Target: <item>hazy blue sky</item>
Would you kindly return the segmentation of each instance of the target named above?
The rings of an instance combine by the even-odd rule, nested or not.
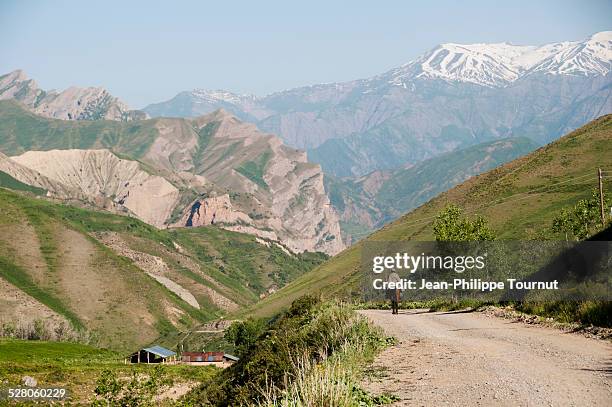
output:
[[[292,87],[323,82],[345,81],[378,74],[408,61],[441,42],[510,42],[518,44],[537,44],[555,41],[582,39],[598,31],[611,30],[612,1],[509,1],[502,5],[497,1],[332,1],[191,1],[156,2],[152,1],[22,1],[0,0],[0,73],[22,68],[43,87],[60,89],[70,86],[104,86],[136,108],[171,97],[179,91],[197,88],[226,89],[241,93],[264,94]]]

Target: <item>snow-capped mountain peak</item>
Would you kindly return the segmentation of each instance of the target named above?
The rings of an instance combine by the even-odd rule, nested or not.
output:
[[[517,58],[529,51],[529,47],[515,46],[507,43],[489,44],[479,44],[465,45],[449,43],[443,44],[424,56],[420,65],[422,71],[416,77],[440,77],[444,79],[466,82],[470,82],[492,86],[517,80],[521,72],[521,67],[513,63]]]
[[[222,90],[214,90],[198,89],[194,89],[191,93],[195,98],[202,101],[211,102],[223,102],[235,104],[239,104],[247,100],[253,99],[255,96],[247,95],[239,95],[228,91]]]
[[[436,78],[452,82],[466,82],[491,87],[502,87],[524,76],[534,73],[574,75],[606,75],[612,68],[612,30],[595,34],[584,42],[562,42],[536,46],[523,46],[506,43],[480,44],[463,44],[449,43],[441,44],[418,59],[390,72],[390,83],[405,86],[407,81],[418,78]]]
[[[546,45],[540,48],[545,48],[550,47],[555,48],[555,52],[538,62],[532,69],[533,72],[542,72],[552,74],[583,75],[606,75],[612,68],[612,31],[605,31],[594,35],[584,42],[568,42]]]

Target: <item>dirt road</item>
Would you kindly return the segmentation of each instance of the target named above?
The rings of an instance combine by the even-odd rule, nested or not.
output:
[[[539,326],[532,326],[489,316],[476,312],[430,313],[424,310],[407,310],[391,316],[390,311],[368,310],[360,312],[388,333],[399,339],[400,343],[384,351],[375,361],[373,370],[363,384],[365,388],[377,394],[385,392],[395,394],[402,400],[394,405],[423,406],[468,405],[497,406],[612,406],[612,343],[602,341]]]

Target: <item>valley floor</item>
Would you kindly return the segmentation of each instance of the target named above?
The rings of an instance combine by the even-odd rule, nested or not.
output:
[[[378,356],[363,386],[375,394],[390,393],[402,398],[394,405],[419,406],[470,405],[493,406],[501,405],[524,406],[530,405],[597,406],[609,405],[612,395],[612,343],[540,326],[533,326],[488,316],[478,312],[429,312],[425,310],[400,310],[399,316],[385,310],[360,311],[388,334],[396,337],[399,342]]]

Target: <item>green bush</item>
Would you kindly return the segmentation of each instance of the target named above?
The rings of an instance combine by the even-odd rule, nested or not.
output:
[[[568,323],[577,322],[584,325],[593,325],[603,327],[612,327],[612,302],[606,301],[549,301],[545,302],[525,302],[516,304],[515,308],[519,311],[544,317],[549,317],[559,321]]]
[[[359,392],[355,392],[360,369],[380,350],[390,343],[380,330],[373,327],[364,317],[357,315],[349,305],[335,302],[322,303],[317,297],[305,296],[295,301],[286,312],[269,321],[254,340],[254,334],[258,332],[259,324],[256,320],[248,320],[230,328],[230,336],[243,346],[240,360],[211,380],[192,391],[182,402],[191,405],[227,406],[232,405],[296,405],[307,406],[330,405],[350,406],[358,405]]]
[[[478,215],[472,220],[464,216],[462,209],[455,204],[449,205],[437,215],[433,225],[433,232],[437,241],[487,241],[495,239],[495,234],[493,230],[486,219]]]
[[[149,375],[144,376],[133,371],[129,380],[123,380],[117,377],[116,372],[108,369],[103,371],[97,381],[95,390],[94,391],[97,397],[92,406],[123,406],[127,407],[150,406],[158,405],[154,399],[159,391],[160,387],[170,385],[172,382],[168,377],[163,365],[159,365],[154,368]]]
[[[248,355],[249,350],[255,346],[257,340],[264,330],[266,321],[262,319],[256,319],[250,318],[245,321],[239,321],[232,324],[224,333],[224,339],[234,345],[237,356],[241,358]]]

